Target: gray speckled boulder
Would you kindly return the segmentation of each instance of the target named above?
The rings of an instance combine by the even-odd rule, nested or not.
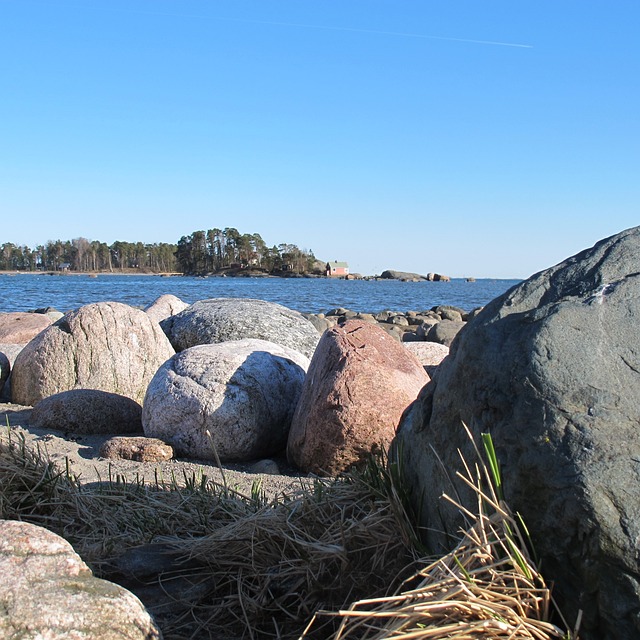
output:
[[[125,434],[142,432],[141,415],[142,409],[140,404],[125,396],[93,389],[74,389],[49,396],[38,402],[31,412],[30,423],[39,428],[66,431],[82,434]]]
[[[172,445],[178,454],[187,457],[215,460],[212,441],[221,460],[232,461],[250,460],[269,456],[284,448],[293,414],[299,397],[309,360],[297,351],[263,340],[248,339],[221,343],[195,346],[178,353],[163,365],[151,381],[143,405],[143,427],[146,436],[158,438]]]
[[[77,388],[97,389],[126,396],[141,404],[148,384],[160,365],[174,354],[174,350],[158,324],[141,310],[117,302],[103,302],[87,305],[68,313],[29,342],[16,358],[11,375],[12,398],[15,403],[32,406],[47,396]]]
[[[68,542],[48,530],[26,522],[0,520],[0,637],[30,640],[84,640],[159,640],[161,633],[137,597],[118,585],[95,577]]]
[[[196,345],[217,343],[248,338],[263,339],[293,349],[311,358],[319,339],[319,334],[313,324],[299,313],[278,304],[260,300],[239,298],[219,298],[198,301],[177,315],[171,316],[160,323],[176,350],[180,351]]]
[[[448,347],[450,346],[458,332],[464,327],[466,323],[462,321],[448,320],[443,320],[431,327],[426,335],[426,340],[432,342],[442,344]]]
[[[640,639],[640,226],[607,239],[556,266],[535,275],[488,304],[457,336],[434,378],[407,413],[398,431],[407,485],[411,487],[432,551],[452,543],[442,532],[454,535],[463,524],[461,511],[438,498],[445,492],[475,510],[477,497],[454,474],[461,469],[459,451],[471,465],[475,453],[461,425],[464,421],[478,440],[481,432],[491,433],[501,466],[506,500],[525,520],[546,579],[555,583],[554,593],[571,625],[580,609],[584,612],[579,636],[587,640]]]

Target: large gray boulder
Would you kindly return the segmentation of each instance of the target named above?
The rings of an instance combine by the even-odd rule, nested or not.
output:
[[[11,378],[12,400],[18,404],[33,405],[44,398],[60,392],[78,388],[97,389],[126,396],[139,403],[143,400],[147,385],[159,367],[174,354],[174,350],[158,324],[141,310],[117,302],[102,302],[87,305],[69,313],[36,336],[18,355],[13,366]]]
[[[177,352],[196,345],[217,343],[248,338],[267,340],[298,351],[311,358],[319,339],[319,334],[313,324],[299,313],[278,304],[254,299],[232,298],[218,298],[198,301],[183,311],[161,322],[161,326],[168,336]]]
[[[491,433],[501,465],[507,502],[525,518],[545,577],[556,583],[556,595],[570,623],[583,611],[581,638],[615,640],[640,638],[640,257],[640,226],[605,240],[558,265],[531,277],[492,302],[459,333],[447,357],[402,422],[397,439],[408,486],[412,489],[432,551],[452,544],[442,531],[454,535],[463,524],[460,511],[439,498],[443,492],[460,498],[465,506],[474,510],[477,499],[454,475],[461,467],[458,449],[470,464],[475,456],[461,423],[468,425],[477,440],[481,432]]]
[[[94,640],[152,640],[161,638],[161,633],[139,600],[132,593],[113,583],[96,578],[68,542],[48,530],[26,522],[0,520],[0,637],[30,640],[78,640],[90,638]]]
[[[284,449],[293,414],[299,397],[309,360],[299,352],[265,340],[247,339],[192,347],[175,355],[160,368],[150,383],[143,406],[143,428],[146,436],[160,439],[172,445],[178,454],[186,457],[215,460],[214,447],[222,461],[245,461],[269,456]]]

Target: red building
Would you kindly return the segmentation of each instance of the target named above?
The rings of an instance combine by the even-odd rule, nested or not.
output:
[[[347,262],[341,262],[335,261],[333,262],[327,262],[326,267],[326,273],[327,277],[338,276],[345,276],[349,275],[349,268]]]

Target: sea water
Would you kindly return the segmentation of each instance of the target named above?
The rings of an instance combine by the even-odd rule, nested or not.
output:
[[[63,312],[94,302],[115,301],[143,308],[164,294],[172,294],[188,303],[211,298],[252,298],[274,302],[298,311],[312,313],[324,313],[339,306],[358,312],[375,312],[386,310],[402,312],[426,310],[438,305],[449,304],[468,311],[484,305],[516,284],[519,280],[481,279],[471,282],[461,279],[453,279],[449,282],[405,282],[393,280],[349,280],[322,278],[275,278],[150,276],[100,274],[96,276],[82,275],[55,275],[20,273],[0,275],[0,312],[26,311],[44,307],[52,307]]]

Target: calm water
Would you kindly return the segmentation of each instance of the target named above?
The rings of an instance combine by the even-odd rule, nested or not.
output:
[[[345,307],[354,311],[375,312],[387,309],[395,311],[424,310],[440,304],[450,304],[468,311],[485,304],[520,281],[481,279],[471,283],[458,278],[449,282],[352,281],[328,279],[234,278],[211,278],[101,275],[94,277],[79,275],[36,275],[30,274],[4,275],[0,277],[0,312],[23,311],[50,306],[64,312],[92,302],[107,301],[118,301],[137,307],[145,307],[163,294],[172,294],[189,303],[208,298],[225,297],[255,298],[278,303],[295,310],[313,313],[325,312],[336,307]]]

